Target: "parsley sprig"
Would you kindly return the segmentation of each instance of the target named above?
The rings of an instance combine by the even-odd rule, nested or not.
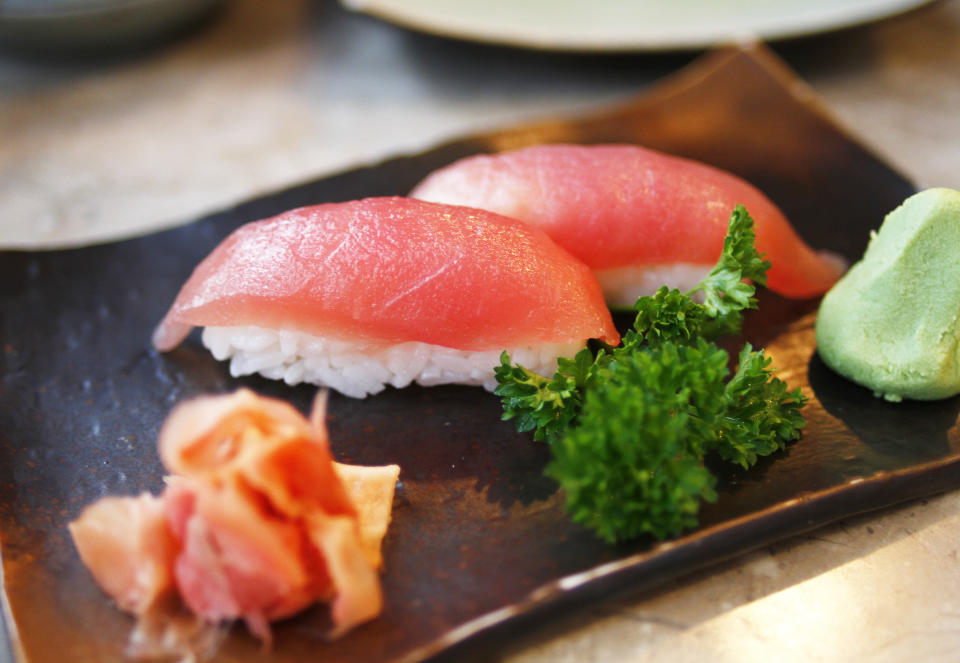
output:
[[[764,285],[770,264],[755,250],[753,220],[741,205],[731,213],[723,251],[715,267],[694,289],[686,293],[664,287],[651,296],[638,298],[636,320],[618,348],[602,347],[595,355],[585,348],[572,359],[561,358],[552,380],[511,363],[506,352],[495,370],[505,419],[514,419],[518,429],[550,444],[553,457],[545,472],[563,486],[570,516],[610,542],[650,535],[663,539],[695,526],[701,500],[715,501],[715,478],[703,464],[704,455],[711,452],[746,469],[798,437],[805,423],[799,411],[807,401],[798,388],[793,390],[773,375],[769,357],[747,344],[739,354],[737,372],[729,376],[729,355],[712,340],[739,331],[745,310],[756,308],[755,283]]]

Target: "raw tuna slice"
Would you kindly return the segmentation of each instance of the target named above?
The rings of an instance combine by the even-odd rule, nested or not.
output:
[[[630,145],[543,145],[490,156],[482,155],[462,159],[429,175],[410,195],[423,200],[476,207],[518,219],[547,231],[551,238],[595,270],[610,304],[630,306],[639,294],[649,294],[665,282],[680,288],[693,287],[720,255],[730,213],[737,204],[743,204],[756,221],[757,247],[772,263],[767,286],[788,297],[806,297],[824,293],[838,278],[843,266],[838,257],[815,252],[802,241],[777,207],[756,188],[728,172],[697,162]]]
[[[205,326],[204,341],[219,359],[230,358],[233,375],[258,373],[293,384],[304,381],[331,386],[353,397],[377,392],[387,384],[402,388],[414,380],[425,385],[456,382],[494,387],[493,368],[505,348],[529,369],[552,374],[557,356],[570,356],[591,337],[615,344],[620,340],[591,271],[537,229],[490,212],[393,197],[307,207],[244,226],[225,239],[194,271],[153,336],[155,347],[164,351],[175,347],[194,326]]]

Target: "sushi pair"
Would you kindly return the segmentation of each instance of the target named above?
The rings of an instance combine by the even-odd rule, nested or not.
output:
[[[176,347],[195,325],[204,327],[203,342],[219,360],[229,359],[233,376],[257,373],[292,384],[304,382],[331,387],[354,398],[374,394],[391,385],[462,383],[494,388],[493,368],[503,350],[532,371],[552,375],[558,356],[571,356],[592,337],[615,345],[620,341],[605,302],[622,307],[666,284],[679,288],[697,283],[720,255],[730,210],[742,203],[755,218],[758,248],[774,263],[768,275],[770,288],[792,298],[823,294],[842,271],[835,261],[812,250],[798,237],[780,211],[760,192],[739,178],[706,165],[633,146],[550,145],[463,160],[429,175],[407,198],[376,198],[301,208],[242,227],[225,239],[194,271],[154,334],[153,343],[162,352]]]

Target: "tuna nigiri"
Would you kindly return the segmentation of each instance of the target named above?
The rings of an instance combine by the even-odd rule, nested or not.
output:
[[[413,198],[485,209],[543,228],[551,238],[595,271],[611,306],[631,306],[638,295],[649,294],[665,283],[685,290],[699,281],[720,255],[729,216],[736,204],[743,204],[756,221],[757,247],[773,263],[768,278],[768,287],[788,297],[806,297],[824,293],[839,277],[843,262],[836,256],[815,252],[802,241],[779,210],[761,191],[732,174],[704,164],[632,145],[542,145],[499,154],[468,157],[432,173],[411,192]]]
[[[257,373],[293,384],[303,381],[329,386],[355,398],[378,392],[387,384],[402,388],[414,380],[425,385],[455,382],[495,387],[493,369],[502,350],[541,373],[552,374],[558,356],[571,356],[591,337],[615,344],[620,340],[591,271],[550,240],[543,231],[490,212],[394,197],[311,206],[241,227],[222,242],[194,271],[154,334],[154,345],[163,352],[176,346],[194,326],[205,326],[203,341],[219,360],[230,358],[233,375]]]

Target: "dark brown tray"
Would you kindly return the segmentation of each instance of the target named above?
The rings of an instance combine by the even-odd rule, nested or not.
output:
[[[858,257],[869,233],[914,187],[839,130],[777,59],[762,49],[713,52],[622,108],[586,117],[546,122],[451,142],[431,151],[330,177],[253,201],[174,230],[118,243],[59,252],[0,252],[0,519],[5,594],[15,625],[18,658],[33,663],[119,660],[132,621],[103,597],[73,551],[64,524],[99,496],[160,490],[162,472],[154,447],[158,427],[173,404],[198,393],[230,391],[243,384],[306,409],[314,392],[255,378],[236,380],[200,346],[196,335],[173,353],[160,356],[148,346],[151,331],[194,265],[234,227],[299,205],[405,192],[429,171],[464,155],[543,142],[633,142],[702,160],[737,172],[763,189],[783,208],[809,243]],[[555,484],[541,475],[548,452],[501,421],[498,399],[476,388],[396,389],[363,401],[332,396],[330,429],[335,453],[343,461],[374,464],[396,462],[403,468],[394,521],[386,542],[385,613],[332,645],[321,640],[325,609],[319,607],[276,626],[275,648],[268,655],[241,627],[233,627],[217,658],[224,661],[384,661],[488,657],[502,640],[583,604],[642,589],[740,553],[862,511],[960,486],[960,439],[955,427],[960,400],[889,405],[831,373],[815,358],[809,322],[816,301],[788,301],[764,292],[760,312],[749,319],[745,335],[770,347],[778,366],[811,396],[807,429],[800,442],[748,472],[722,467],[719,502],[703,509],[700,529],[667,544],[604,545],[565,518]]]

